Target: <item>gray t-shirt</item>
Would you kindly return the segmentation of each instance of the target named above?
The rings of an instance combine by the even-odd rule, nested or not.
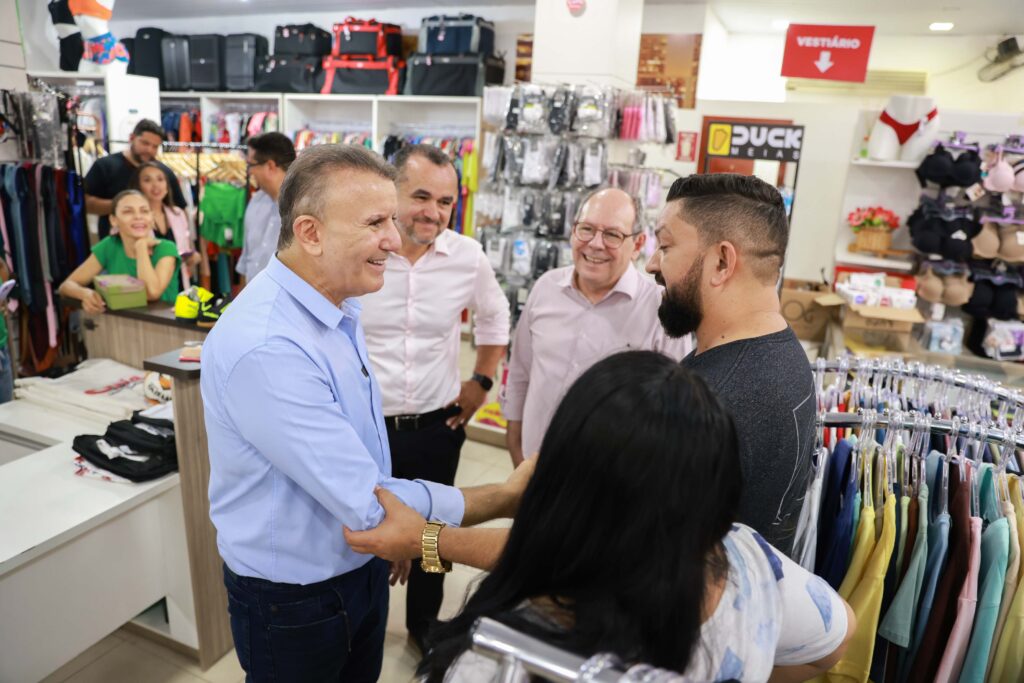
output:
[[[754,528],[770,543],[788,556],[792,555],[799,516],[807,489],[814,438],[816,410],[812,369],[802,346],[789,327],[777,333],[728,343],[684,358],[681,364],[697,373],[710,385],[734,416],[741,449],[740,455],[744,487],[737,520]]]

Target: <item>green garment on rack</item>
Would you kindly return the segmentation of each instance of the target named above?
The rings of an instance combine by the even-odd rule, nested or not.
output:
[[[201,236],[208,241],[224,248],[234,249],[243,247],[244,241],[244,217],[246,202],[245,189],[228,183],[213,182],[206,185],[199,208],[202,213]]]

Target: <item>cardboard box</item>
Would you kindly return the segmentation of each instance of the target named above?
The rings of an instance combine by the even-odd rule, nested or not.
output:
[[[792,279],[785,279],[780,297],[782,314],[799,339],[809,341],[820,342],[824,340],[826,330],[834,309],[819,305],[816,299],[830,292],[829,285],[820,282]]]
[[[148,303],[146,296],[145,284],[140,280],[134,277],[126,275],[111,275],[103,274],[95,277],[93,281],[94,287],[102,296],[110,310],[119,310],[133,308],[146,307]]]
[[[843,298],[835,294],[828,294],[816,298],[814,302],[823,307],[834,307],[841,310],[841,329],[845,342],[846,348],[858,355],[874,355],[886,352],[904,352],[910,349],[913,335],[913,325],[926,322],[924,318],[917,309],[898,309],[890,307],[848,304]],[[901,282],[899,278],[890,277],[886,279],[887,286],[899,287]]]

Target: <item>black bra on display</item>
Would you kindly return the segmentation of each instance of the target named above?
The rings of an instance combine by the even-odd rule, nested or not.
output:
[[[936,149],[923,160],[916,171],[917,176],[922,187],[929,181],[937,184],[942,187],[968,187],[980,181],[981,177],[981,158],[975,150],[965,150],[955,160],[950,152],[940,144]]]

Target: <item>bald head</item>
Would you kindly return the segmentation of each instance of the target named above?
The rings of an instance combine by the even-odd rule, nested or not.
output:
[[[640,253],[645,239],[639,228],[639,203],[631,195],[618,188],[607,188],[592,193],[585,198],[578,211],[573,232],[572,245],[574,264],[578,283],[588,296],[592,294],[600,296],[611,290],[631,266],[633,259]]]
[[[628,223],[630,229],[625,232],[631,233],[639,231],[639,220],[642,210],[639,199],[618,188],[603,188],[592,192],[585,197],[578,210],[575,222],[579,222],[588,210],[595,210],[599,215],[606,216],[613,212],[624,211],[629,214]],[[591,203],[596,205],[591,207]]]

